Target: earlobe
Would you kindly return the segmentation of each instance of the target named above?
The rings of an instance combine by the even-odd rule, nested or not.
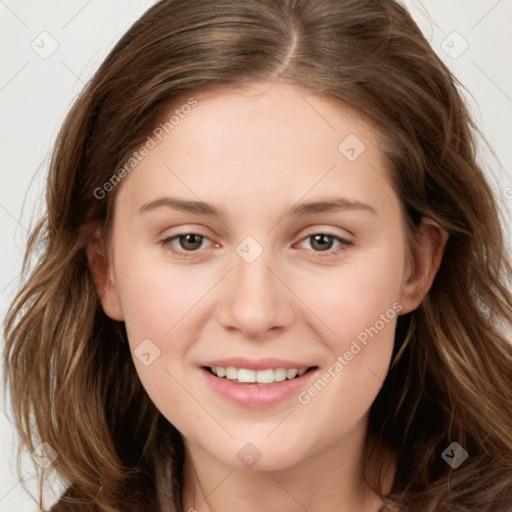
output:
[[[104,311],[112,320],[123,321],[124,317],[121,306],[117,289],[114,281],[111,275],[107,252],[102,238],[98,235],[87,247],[87,258],[94,285]]]
[[[448,233],[443,229],[435,221],[428,219],[423,219],[416,236],[412,243],[410,258],[408,269],[403,286],[401,303],[403,307],[402,314],[412,311],[418,307],[430,289],[441,264],[444,251],[448,238]]]

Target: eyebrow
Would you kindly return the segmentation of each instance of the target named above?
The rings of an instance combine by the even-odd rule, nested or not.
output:
[[[356,200],[351,200],[339,197],[333,197],[325,199],[298,203],[289,208],[285,213],[294,216],[302,216],[331,211],[356,210],[367,211],[376,215],[376,210],[371,206]],[[163,207],[184,211],[188,213],[213,216],[220,218],[228,217],[225,209],[207,202],[199,201],[187,200],[175,197],[166,196],[148,202],[142,205],[139,209],[140,213],[154,210]]]

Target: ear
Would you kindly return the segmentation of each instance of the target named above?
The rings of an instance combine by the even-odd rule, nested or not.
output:
[[[412,242],[403,285],[401,301],[403,308],[401,315],[412,311],[418,307],[428,292],[432,284],[441,263],[444,251],[448,238],[448,233],[443,229],[435,221],[428,219],[423,219]]]
[[[113,279],[106,249],[103,238],[98,232],[94,239],[88,246],[86,252],[88,262],[95,288],[105,313],[114,320],[123,321],[124,317],[115,283]]]

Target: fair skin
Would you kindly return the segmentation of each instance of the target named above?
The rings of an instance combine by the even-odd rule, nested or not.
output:
[[[210,512],[239,510],[279,512],[306,511],[376,512],[383,503],[363,482],[361,457],[370,408],[384,381],[390,364],[397,316],[415,309],[429,289],[441,260],[447,235],[434,224],[425,222],[411,254],[406,252],[402,208],[389,180],[372,126],[351,110],[302,89],[278,82],[194,95],[199,104],[143,159],[118,187],[108,258],[97,243],[89,249],[89,259],[103,308],[111,318],[125,322],[132,354],[145,338],[160,350],[160,356],[147,366],[134,356],[134,363],[144,388],[161,413],[182,433],[186,449],[184,473],[183,509]],[[220,380],[203,367],[206,362],[242,357],[245,365],[272,365],[272,358],[309,368],[293,392],[273,402],[243,403],[229,399],[214,386]],[[223,210],[218,215],[181,211],[164,204],[141,210],[142,206],[166,196],[208,202]],[[346,353],[364,329],[378,325],[377,332],[333,377],[333,361]],[[299,203],[342,198],[348,202],[338,210],[284,214]],[[356,134],[366,149],[352,162],[337,147],[349,134]],[[330,368],[332,379],[306,403],[298,401]],[[241,453],[261,457],[253,466],[236,453]],[[259,246],[263,252],[250,263],[240,255],[254,253]],[[227,382],[232,386],[249,386],[257,394],[264,386]],[[191,240],[174,236],[189,233],[202,235]],[[258,245],[240,244],[250,235]],[[387,322],[375,323],[388,311]],[[189,257],[180,258],[171,249]]]

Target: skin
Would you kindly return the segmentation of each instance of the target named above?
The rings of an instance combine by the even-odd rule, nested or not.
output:
[[[296,395],[271,407],[253,408],[240,406],[221,397],[199,377],[199,366],[207,360],[239,356],[254,358],[272,357],[302,361],[318,367],[319,376],[350,348],[352,341],[398,302],[402,315],[416,308],[428,290],[439,267],[447,235],[432,222],[424,222],[411,253],[406,252],[402,205],[391,184],[372,127],[354,111],[300,88],[277,82],[251,85],[242,90],[222,90],[194,95],[199,104],[149,153],[123,181],[116,193],[115,215],[109,248],[104,252],[100,240],[90,245],[89,260],[104,311],[113,319],[125,321],[132,352],[148,337],[161,352],[149,367],[133,358],[142,383],[158,409],[183,434],[186,450],[183,511],[193,507],[200,512],[227,510],[268,511],[324,510],[377,512],[383,502],[363,482],[361,458],[370,407],[380,389],[390,364],[397,316],[388,322],[348,364],[306,405],[299,403]],[[140,212],[142,205],[170,194],[184,199],[208,201],[226,210],[223,217],[189,213],[164,206]],[[372,209],[347,209],[314,213],[299,217],[284,213],[297,202],[340,197],[366,204]],[[349,161],[337,148],[349,134],[355,134],[367,147],[355,161]],[[241,258],[235,248],[249,235],[264,249],[252,264]],[[206,237],[198,250],[187,252],[176,238],[164,245],[160,241],[181,233],[197,233]],[[261,452],[261,460],[248,469],[236,454],[249,441]],[[327,238],[327,251],[321,251],[310,236],[327,232],[351,241],[349,246]],[[191,256],[180,259],[169,247]]]

